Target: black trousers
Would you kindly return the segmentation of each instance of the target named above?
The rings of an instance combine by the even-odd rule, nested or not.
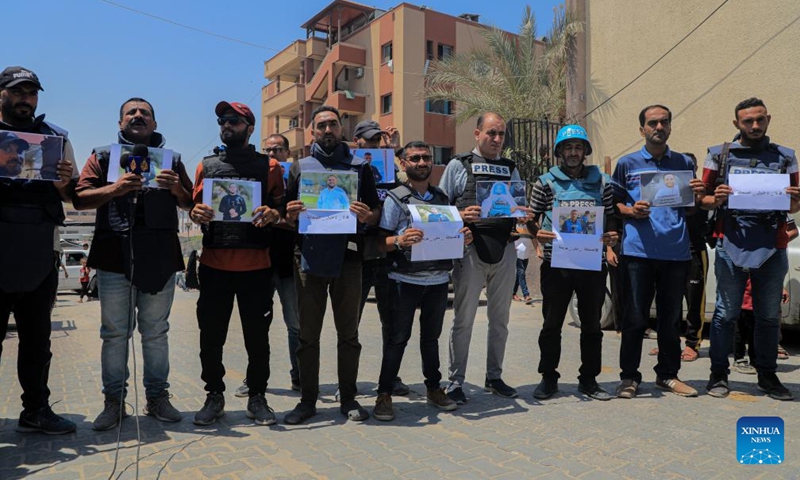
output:
[[[270,373],[270,359],[269,330],[273,317],[273,305],[272,296],[265,293],[271,291],[272,277],[272,269],[263,269],[243,272],[218,270],[201,264],[199,270],[199,278],[202,286],[197,304],[197,315],[200,332],[200,356],[202,369],[201,378],[206,383],[205,390],[209,392],[225,392],[224,378],[225,370],[222,359],[235,297],[238,306],[248,360],[246,376],[250,396],[265,393]]]
[[[600,373],[602,352],[602,332],[600,327],[601,311],[605,296],[606,272],[605,265],[601,271],[589,271],[557,268],[553,268],[549,261],[544,261],[541,266],[540,282],[543,299],[542,308],[544,323],[538,341],[541,354],[538,370],[544,377],[559,378],[558,368],[561,352],[561,333],[564,321],[573,293],[577,295],[579,315],[581,320],[580,347],[581,363],[578,380],[582,382],[592,381]]]
[[[707,252],[704,248],[703,250],[693,251],[687,281],[685,299],[686,297],[687,307],[686,320],[687,324],[686,337],[686,346],[697,350],[699,344],[702,340],[702,335],[705,306],[705,286],[708,267],[708,256]]]
[[[34,411],[49,404],[50,391],[48,387],[49,372],[52,355],[50,347],[51,321],[51,311],[55,300],[58,283],[58,272],[55,267],[35,290],[29,292],[15,293],[0,292],[0,355],[2,355],[2,341],[6,336],[11,311],[13,309],[19,340],[17,367],[19,381],[23,391],[21,398],[24,410]]]

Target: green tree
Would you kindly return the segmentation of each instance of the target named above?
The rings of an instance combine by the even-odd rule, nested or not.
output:
[[[423,93],[427,100],[450,100],[455,102],[456,121],[460,124],[482,112],[493,111],[508,119],[516,118],[539,119],[547,118],[556,119],[564,116],[566,97],[566,72],[569,50],[573,48],[575,35],[582,30],[582,24],[562,6],[556,10],[552,27],[545,38],[537,40],[535,17],[530,6],[526,6],[518,35],[512,35],[494,26],[484,31],[485,46],[468,51],[458,52],[451,56],[432,63],[426,76]]]

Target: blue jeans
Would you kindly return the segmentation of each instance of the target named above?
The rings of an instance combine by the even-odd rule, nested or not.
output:
[[[681,363],[680,322],[682,318],[682,307],[690,261],[677,261],[655,260],[625,255],[625,264],[630,302],[623,319],[620,355],[621,379],[630,379],[641,383],[642,376],[638,369],[641,361],[643,338],[649,317],[652,300],[655,292],[657,316],[657,339],[659,351],[654,372],[662,379],[677,378]]]
[[[710,335],[710,345],[711,372],[718,374],[729,374],[729,365],[728,356],[731,350],[735,324],[740,314],[744,291],[747,279],[751,278],[754,319],[755,368],[761,373],[774,373],[777,368],[777,349],[781,315],[780,306],[784,279],[788,271],[788,261],[786,249],[778,249],[760,268],[747,270],[733,264],[728,254],[720,245],[716,249],[715,273],[717,281],[717,297]]]
[[[129,376],[127,352],[128,341],[137,325],[141,336],[143,362],[144,366],[143,381],[147,398],[157,397],[168,388],[169,362],[168,336],[169,326],[168,320],[173,300],[176,281],[174,276],[169,279],[162,290],[156,294],[140,293],[134,286],[133,293],[135,300],[136,314],[129,333],[130,283],[123,274],[109,272],[97,269],[97,277],[101,310],[101,324],[100,335],[103,342],[101,350],[103,393],[107,396],[117,399],[127,394],[127,380]]]
[[[396,281],[388,278],[388,300],[393,307],[387,331],[388,335],[383,341],[383,355],[379,380],[378,393],[392,393],[394,382],[399,371],[406,346],[411,336],[416,310],[420,308],[420,350],[422,361],[422,368],[426,386],[428,390],[439,388],[441,379],[439,351],[439,340],[442,330],[444,317],[447,305],[448,283],[425,286]]]
[[[278,275],[277,271],[273,274],[272,291],[268,293],[270,297],[274,297],[274,291],[277,290],[281,305],[283,318],[287,328],[289,354],[291,367],[290,376],[292,383],[299,384],[299,371],[297,361],[297,350],[300,346],[299,335],[299,327],[298,298],[294,278],[293,276],[282,278]]]
[[[516,281],[514,286],[513,295],[516,295],[519,286],[521,289],[524,297],[529,297],[530,293],[527,284],[526,275],[526,271],[529,263],[529,259],[521,259],[517,258],[516,263]]]

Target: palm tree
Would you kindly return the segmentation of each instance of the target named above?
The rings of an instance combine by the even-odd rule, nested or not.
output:
[[[486,111],[496,112],[505,118],[556,119],[564,116],[566,97],[566,72],[568,53],[573,45],[575,35],[582,30],[582,24],[566,11],[562,5],[555,13],[553,24],[546,38],[537,41],[535,16],[528,5],[525,10],[519,33],[515,36],[493,26],[482,33],[487,45],[470,51],[460,52],[431,64],[423,89],[424,98],[432,101],[441,100],[456,101],[456,121],[460,124]]]

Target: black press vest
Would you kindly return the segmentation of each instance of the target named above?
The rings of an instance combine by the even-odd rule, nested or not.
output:
[[[431,271],[448,271],[453,269],[453,260],[439,260],[415,262],[411,262],[411,249],[403,249],[401,250],[396,250],[387,254],[390,264],[389,266],[390,270],[400,273],[415,273]],[[387,198],[394,201],[401,207],[408,218],[412,216],[407,204],[420,205],[449,205],[449,200],[445,193],[437,187],[429,186],[429,191],[434,197],[429,201],[422,200],[413,194],[412,190],[407,185],[401,185],[388,192]]]

